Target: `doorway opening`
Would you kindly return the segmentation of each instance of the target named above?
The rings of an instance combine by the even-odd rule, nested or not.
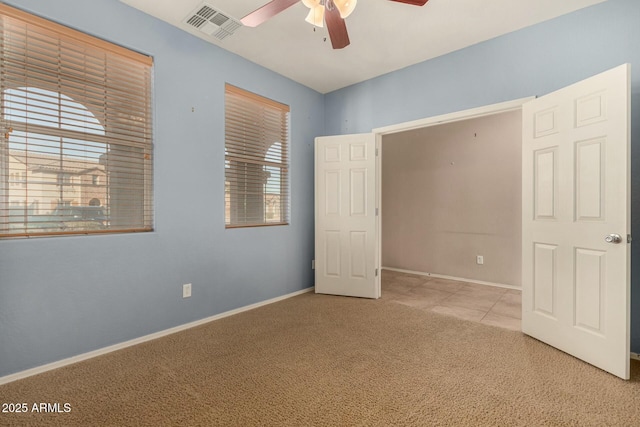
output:
[[[430,311],[520,331],[521,303],[521,160],[522,122],[520,108],[445,122],[384,135],[380,140],[381,174],[381,282],[382,298]]]

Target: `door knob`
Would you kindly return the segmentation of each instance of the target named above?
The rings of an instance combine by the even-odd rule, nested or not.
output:
[[[605,237],[605,241],[608,243],[617,244],[621,243],[622,239],[620,235],[616,234],[610,234]]]

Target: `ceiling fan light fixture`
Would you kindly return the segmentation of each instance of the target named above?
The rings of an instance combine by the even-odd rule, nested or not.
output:
[[[301,0],[303,4],[307,7],[311,9],[317,6],[321,5],[321,0]]]
[[[341,18],[345,19],[352,13],[356,6],[358,0],[332,0],[337,9],[339,10]]]
[[[305,20],[307,22],[315,26],[320,28],[324,27],[324,12],[325,10],[324,5],[318,5],[311,8]]]
[[[327,30],[333,49],[341,49],[349,45],[350,41],[345,23],[345,19],[352,13],[357,4],[357,0],[300,0],[304,5],[310,9],[305,21],[317,27],[324,27],[326,19]],[[297,4],[299,0],[270,0],[269,2],[245,16],[241,21],[245,26],[255,27],[287,9]],[[388,0],[390,1],[403,3],[418,6],[424,6],[429,0]]]

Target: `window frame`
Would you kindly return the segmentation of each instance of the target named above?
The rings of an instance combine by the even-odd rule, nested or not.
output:
[[[226,83],[225,92],[225,229],[289,225],[290,217],[290,106]],[[270,220],[269,215],[277,216],[275,221]],[[234,164],[241,166],[234,168]]]
[[[27,237],[124,233],[153,231],[153,101],[152,96],[153,58],[71,28],[0,3],[0,58],[11,57],[15,63],[12,69],[2,71],[11,81],[0,85],[0,222],[0,239]],[[112,193],[120,198],[120,211],[125,212],[126,197],[135,192],[136,197],[131,204],[136,209],[135,213],[116,215],[117,222],[130,222],[131,228],[125,225],[112,227],[111,216],[106,219],[107,229],[94,229],[88,226],[59,231],[53,228],[44,231],[31,227],[44,219],[27,219],[29,206],[36,202],[36,206],[50,204],[52,222],[61,220],[55,215],[53,196],[31,200],[25,196],[23,207],[25,219],[14,223],[23,224],[14,231],[11,226],[14,218],[10,201],[13,181],[10,175],[16,172],[10,168],[13,146],[22,144],[10,141],[13,131],[19,131],[21,138],[27,141],[35,134],[60,139],[58,156],[62,165],[68,159],[65,153],[69,144],[84,147],[100,144],[108,158],[106,162],[119,162],[112,169],[121,168],[132,182],[138,177],[138,183],[116,190],[110,186],[109,177],[99,180],[100,184],[92,184],[90,170],[88,187],[105,185],[105,202],[112,199]],[[62,125],[65,120],[72,120],[66,123],[89,123],[85,118],[73,119],[74,112],[58,113],[60,122],[55,126],[31,123],[29,108],[46,109],[56,105],[63,111],[66,100],[83,107],[104,130],[102,134],[89,131],[78,131]],[[115,87],[133,66],[138,67],[132,80],[137,79],[144,84],[130,83],[140,89],[133,96],[144,98],[144,104],[136,105],[136,110],[125,101],[115,109],[107,104],[112,103],[117,89],[111,92],[108,86]],[[60,166],[57,180],[61,190],[57,206],[64,206],[68,201],[62,199],[63,187],[84,187],[82,175],[71,175]],[[35,45],[42,46],[44,60],[42,69],[32,65],[26,49],[24,62],[19,61],[22,45],[27,46],[32,37]],[[63,101],[44,103],[44,107],[29,107],[27,93],[32,89],[54,93]],[[99,59],[104,62],[104,70],[98,69],[102,74],[92,74],[91,67],[78,68],[78,58],[88,61]],[[102,96],[105,102],[99,118],[92,111],[97,96]],[[25,148],[17,151],[26,158],[43,153],[22,143]],[[77,100],[73,92],[56,89],[84,87],[87,95]],[[23,171],[25,195],[29,193],[29,175]],[[135,156],[128,166],[123,166],[123,153]],[[60,69],[55,72],[45,66],[54,63],[51,58],[59,61]],[[113,120],[114,114],[128,112],[129,116],[121,121]],[[126,130],[124,120],[135,121],[137,117],[144,118]],[[46,50],[46,46],[60,46],[53,53]],[[75,70],[75,75],[63,74],[62,70]],[[12,103],[25,102],[21,107],[13,107]],[[110,201],[104,209],[111,212],[112,206]],[[106,165],[101,172],[106,175],[110,172]],[[74,158],[78,163],[89,156]],[[80,204],[76,207],[85,207],[80,196]],[[13,95],[21,90],[26,95]],[[104,81],[99,80],[95,76],[104,76]],[[19,41],[12,44],[12,37]],[[77,51],[65,50],[74,47]],[[33,187],[35,178],[30,178]],[[129,63],[131,68],[123,69]]]

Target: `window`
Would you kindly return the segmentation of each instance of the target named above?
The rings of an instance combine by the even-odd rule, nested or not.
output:
[[[227,228],[272,225],[287,225],[289,217],[288,146],[288,135],[289,107],[285,105],[226,84],[225,109],[225,222]]]
[[[0,237],[145,231],[152,230],[152,203],[151,58],[9,7],[0,3],[0,97]],[[11,200],[24,200],[19,209],[11,204]]]

